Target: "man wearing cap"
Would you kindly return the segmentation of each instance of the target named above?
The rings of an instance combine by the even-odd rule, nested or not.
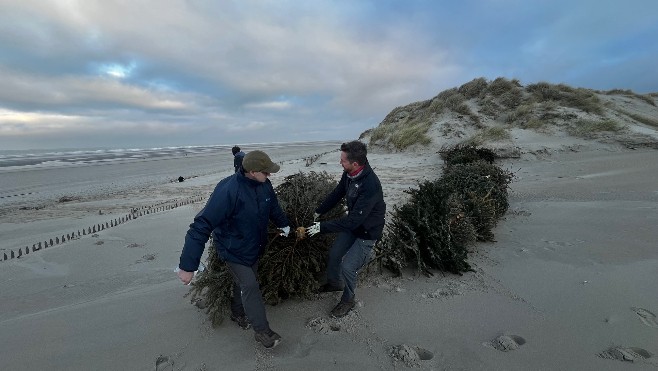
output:
[[[268,242],[267,229],[270,220],[283,231],[282,235],[287,236],[290,230],[288,218],[279,205],[278,200],[268,176],[280,170],[280,166],[272,162],[268,155],[261,151],[251,151],[245,155],[241,167],[238,172],[220,181],[209,198],[205,206],[195,217],[186,234],[184,246],[180,258],[178,275],[183,284],[189,284],[198,268],[205,245],[212,233],[214,245],[220,258],[225,262],[234,279],[233,295],[230,318],[245,330],[252,326],[255,332],[255,339],[268,349],[278,345],[281,337],[270,329],[266,316],[264,303],[257,278],[258,262]]]
[[[316,210],[314,219],[327,212],[345,198],[348,211],[347,216],[334,220],[316,222],[306,230],[310,236],[320,233],[338,233],[329,252],[327,271],[327,283],[320,288],[320,292],[343,291],[341,300],[330,313],[335,317],[344,317],[355,307],[355,291],[358,271],[369,261],[371,250],[377,240],[381,238],[385,222],[386,207],[380,181],[368,162],[366,145],[358,140],[341,144],[340,163],[344,171],[339,183]]]

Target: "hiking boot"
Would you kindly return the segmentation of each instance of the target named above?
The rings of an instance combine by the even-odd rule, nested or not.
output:
[[[251,324],[246,315],[242,315],[238,316],[231,314],[230,319],[238,324],[238,326],[245,330],[251,328]]]
[[[260,343],[266,348],[270,349],[275,347],[280,342],[281,338],[277,333],[268,328],[268,329],[259,332],[255,332],[255,340]]]
[[[355,304],[354,300],[346,302],[341,301],[332,309],[331,314],[333,317],[338,318],[344,317],[346,315],[354,308]]]
[[[331,283],[327,283],[319,287],[318,292],[321,293],[332,292],[343,291],[343,287],[337,285],[329,284]]]

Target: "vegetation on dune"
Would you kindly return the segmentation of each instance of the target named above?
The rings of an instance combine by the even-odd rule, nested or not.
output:
[[[605,132],[616,132],[620,131],[625,128],[614,120],[606,119],[608,120],[579,120],[575,121],[572,125],[567,128],[567,130],[570,134],[574,136],[585,137],[590,137],[598,133]]]
[[[535,84],[531,84],[526,87],[526,90],[531,93],[538,102],[551,101],[556,101],[568,107],[576,108],[588,113],[603,114],[603,107],[602,103],[595,93],[595,92],[589,89],[577,88],[573,88],[567,85],[561,84],[552,84],[544,82]]]
[[[637,114],[632,113],[621,109],[617,109],[617,111],[631,118],[636,121],[646,125],[652,126],[658,128],[658,119],[653,118],[644,116]]]
[[[465,141],[465,144],[478,145],[482,145],[488,142],[493,141],[498,141],[507,139],[511,138],[511,134],[506,128],[500,127],[489,127],[477,131],[474,135]]]
[[[392,146],[394,150],[403,150],[414,144],[428,145],[431,141],[427,133],[433,122],[432,118],[434,115],[431,111],[426,109],[431,106],[431,100],[427,100],[404,107],[399,107],[390,112],[382,124],[375,128],[369,131],[370,138],[369,140],[371,144],[388,145]],[[363,133],[360,137],[362,139]]]
[[[653,97],[658,95],[658,93],[653,93],[645,95],[635,93],[631,90],[614,89],[604,92],[604,94],[609,95],[623,95],[640,99],[653,106],[656,106],[655,99],[654,101]]]
[[[614,112],[619,112],[643,125],[657,126],[658,121],[650,117],[624,111],[612,101],[601,99],[605,95],[620,95],[638,100],[656,107],[655,97],[658,93],[646,94],[637,94],[629,90],[616,89],[605,92],[582,88],[576,88],[563,84],[540,82],[523,86],[518,80],[499,77],[491,82],[480,76],[458,87],[444,90],[431,99],[396,108],[385,118],[379,126],[362,134],[361,138],[370,137],[370,144],[383,146],[399,151],[404,150],[415,145],[427,146],[433,141],[428,135],[430,129],[437,125],[456,127],[469,124],[478,131],[468,143],[479,145],[494,141],[509,139],[509,127],[515,127],[537,131],[547,134],[565,130],[567,134],[579,136],[592,137],[594,133],[606,131],[610,133],[621,132],[622,125],[612,125],[610,121],[615,118]],[[459,137],[460,131],[450,130],[443,130],[439,127],[438,133]],[[578,121],[589,121],[585,124]],[[507,124],[507,130],[502,129]]]

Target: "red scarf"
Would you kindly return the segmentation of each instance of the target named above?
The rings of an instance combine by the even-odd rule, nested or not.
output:
[[[360,167],[351,173],[347,174],[351,177],[355,177],[356,176],[364,169],[365,165],[364,165]]]

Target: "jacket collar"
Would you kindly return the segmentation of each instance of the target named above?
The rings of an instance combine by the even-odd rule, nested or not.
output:
[[[245,170],[242,168],[239,169],[241,170],[237,173],[235,175],[239,181],[243,183],[252,187],[255,187],[266,183],[267,181],[263,183],[260,182],[256,180],[248,178],[245,174]]]
[[[366,162],[366,163],[363,167],[359,173],[354,176],[351,176],[349,173],[345,172],[346,176],[350,179],[353,180],[360,179],[364,177],[372,171],[372,170],[368,162]]]

